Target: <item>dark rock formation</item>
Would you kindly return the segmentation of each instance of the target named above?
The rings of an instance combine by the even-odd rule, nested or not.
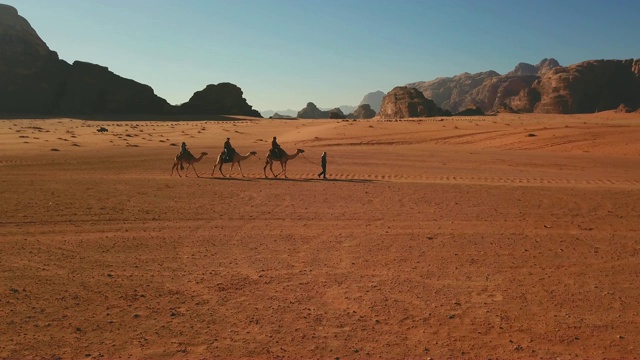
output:
[[[435,102],[429,99],[425,98],[424,94],[415,88],[406,86],[400,86],[395,88],[385,95],[381,104],[381,109],[378,115],[382,119],[395,118],[428,117],[439,116],[447,116],[452,114],[436,106]]]
[[[276,112],[271,116],[268,118],[279,119],[293,119],[294,117],[289,115],[281,114],[280,114],[277,112]]]
[[[162,113],[168,110],[169,104],[163,99],[155,95],[152,89],[148,86],[117,76],[104,67],[78,61],[71,65],[59,59],[56,53],[50,50],[25,19],[21,17],[15,9],[6,5],[0,5],[0,81],[3,85],[0,89],[0,113],[13,114],[66,115],[105,113]]]
[[[318,108],[313,102],[309,102],[303,109],[298,112],[297,117],[303,119],[325,119],[329,117],[329,111],[323,111]]]
[[[241,89],[232,83],[208,84],[203,90],[195,92],[188,102],[182,104],[179,108],[179,113],[184,114],[200,114],[223,115],[240,115],[258,117],[262,117],[260,113],[249,105],[244,97]]]
[[[532,89],[540,94],[540,101],[531,105],[536,113],[561,113],[565,114],[588,113],[615,109],[621,104],[634,108],[640,106],[640,59],[630,60],[591,60],[565,67],[558,67],[553,69],[541,79],[533,84]]]
[[[383,99],[385,95],[385,93],[381,91],[377,91],[366,94],[360,103],[360,105],[368,104],[373,111],[378,112],[380,111],[380,107]],[[354,115],[355,113],[356,109],[355,111],[354,109]]]
[[[485,114],[479,106],[474,106],[457,113],[453,114],[453,116],[481,116],[485,115]]]
[[[353,113],[353,118],[358,119],[369,119],[375,117],[376,113],[377,112],[373,110],[369,104],[362,104],[358,106],[358,107]]]
[[[342,110],[339,108],[335,108],[330,110],[329,109],[329,114],[328,118],[333,119],[345,119],[346,117]]]
[[[27,21],[19,15],[16,9],[10,6],[0,4],[0,85],[0,113],[11,113],[45,114],[54,111],[57,107],[57,101],[62,88],[64,79],[69,70],[69,64],[59,59],[57,53],[50,50]]]
[[[111,72],[105,67],[85,62],[75,61],[71,67],[65,79],[59,100],[57,112],[64,114],[161,114],[169,111],[171,106],[163,99],[156,95],[151,87],[119,76]]]
[[[151,87],[116,75],[103,66],[77,61],[72,65],[58,58],[57,52],[51,51],[26,20],[20,16],[15,8],[0,3],[0,114],[13,116],[20,115],[63,115],[148,114],[174,114],[178,109],[156,95]],[[235,114],[261,117],[258,112],[253,111],[242,97],[242,91],[234,85],[229,84],[207,99],[194,95],[193,102],[179,108],[180,112],[184,114],[191,110],[196,114]],[[207,101],[222,102],[214,106]],[[220,108],[223,112],[216,112]]]

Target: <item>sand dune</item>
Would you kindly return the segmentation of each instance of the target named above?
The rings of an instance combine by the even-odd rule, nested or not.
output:
[[[0,264],[0,358],[423,358],[434,357],[571,358],[636,357],[640,348],[639,232],[640,223],[640,116],[606,112],[592,115],[504,115],[469,118],[406,119],[395,121],[277,120],[242,118],[180,122],[160,119],[156,121],[44,119],[0,120],[0,251],[4,260]],[[227,136],[241,154],[257,150],[258,155],[243,162],[244,179],[235,168],[232,177],[208,176]],[[264,160],[273,135],[290,154],[300,147],[306,152],[288,163],[288,178],[264,179]],[[172,162],[183,140],[194,154],[209,152],[195,167],[201,177],[170,175]],[[328,180],[318,180],[320,153],[328,151]]]

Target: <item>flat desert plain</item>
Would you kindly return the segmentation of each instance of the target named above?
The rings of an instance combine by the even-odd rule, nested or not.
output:
[[[32,119],[0,120],[0,358],[180,358],[197,359],[208,358],[639,358],[640,346],[640,115],[606,112],[590,115],[516,115],[363,121],[226,118],[199,121]],[[227,136],[239,153],[259,152],[242,162],[243,178],[236,167],[229,178],[210,172]],[[266,153],[274,135],[287,152],[306,151],[288,163],[287,178],[262,173]],[[171,176],[171,166],[183,140],[194,154],[208,153],[187,177]],[[328,180],[318,179],[321,152],[328,152]]]

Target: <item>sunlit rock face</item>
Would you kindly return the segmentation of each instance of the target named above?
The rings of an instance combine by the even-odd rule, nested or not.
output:
[[[630,60],[591,60],[568,66],[554,68],[542,78],[532,85],[532,89],[539,93],[540,101],[533,105],[533,111],[537,113],[560,113],[564,114],[587,113],[616,109],[622,104],[632,108],[637,108],[640,103],[640,94],[639,59]]]
[[[400,118],[426,117],[446,115],[450,115],[450,113],[441,109],[431,100],[426,98],[422,92],[415,88],[404,86],[394,87],[390,92],[386,94],[382,101],[381,108],[378,116],[383,119]]]

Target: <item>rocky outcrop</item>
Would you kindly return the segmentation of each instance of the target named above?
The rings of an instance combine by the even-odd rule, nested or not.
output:
[[[467,95],[466,107],[477,106],[485,112],[495,111],[498,107],[498,105],[508,101],[511,98],[518,95],[525,89],[530,88],[533,83],[539,78],[534,75],[507,75],[494,77],[487,79],[479,86]]]
[[[474,74],[465,73],[452,77],[444,77],[425,82],[419,82],[407,84],[407,86],[416,88],[422,92],[426,98],[432,99],[439,107],[450,110],[452,112],[458,112],[476,103],[476,101],[468,97],[469,93],[484,83],[486,79],[500,76],[500,74],[494,71],[488,71]]]
[[[484,111],[478,106],[474,106],[452,115],[455,116],[481,116],[485,115]]]
[[[437,106],[434,101],[426,98],[422,92],[415,88],[406,86],[400,86],[395,88],[385,95],[381,104],[381,108],[378,116],[383,119],[396,118],[428,117],[452,115],[451,113],[443,110]]]
[[[303,119],[325,119],[329,117],[329,111],[323,111],[318,108],[313,102],[309,102],[303,109],[298,112],[297,117]]]
[[[193,102],[179,108],[169,105],[167,101],[156,95],[151,87],[116,75],[105,67],[76,60],[72,65],[58,58],[58,54],[51,50],[26,20],[20,16],[15,8],[0,3],[0,115],[46,115],[59,116],[121,114],[173,114],[179,110],[183,113],[193,110],[195,114],[237,114],[261,117],[259,113],[252,111],[242,96],[242,91],[234,85],[224,86],[208,98],[206,93],[202,98],[194,95]],[[207,101],[219,102],[223,105],[213,105]],[[217,108],[226,111],[218,113]]]
[[[182,104],[179,108],[179,113],[184,114],[230,115],[239,115],[257,117],[262,117],[260,113],[249,105],[244,97],[241,89],[234,84],[225,82],[217,84],[208,84],[203,90],[195,92],[188,102]]]
[[[69,70],[69,64],[59,59],[57,53],[52,52],[31,26],[28,21],[19,15],[17,10],[10,6],[0,4],[0,85],[0,113],[11,113],[45,114],[54,111],[57,107],[57,100],[62,89],[64,79]]]
[[[385,95],[385,93],[381,91],[374,91],[376,92],[372,92],[365,95],[360,103],[360,105],[368,104],[373,111],[378,112],[380,111],[380,107],[383,99]],[[355,111],[354,109],[354,115],[355,113],[356,109]]]
[[[557,60],[553,58],[548,59],[544,57],[537,65],[533,65],[526,63],[520,63],[516,65],[515,69],[505,75],[534,75],[542,77],[552,69],[560,66]]]
[[[161,114],[169,111],[171,106],[163,99],[156,95],[151,87],[119,76],[111,72],[105,67],[85,62],[75,61],[65,79],[58,104],[58,112],[64,114]]]
[[[328,118],[333,119],[345,119],[346,117],[342,110],[339,108],[335,108],[330,110],[329,109],[329,113]]]
[[[560,64],[553,58],[549,59],[545,58],[536,65],[525,63],[519,63],[514,70],[505,75],[501,75],[493,70],[474,74],[464,73],[453,77],[436,79],[431,81],[406,84],[421,90],[427,98],[433,99],[436,104],[455,113],[477,104],[485,112],[497,111],[504,103],[509,103],[511,98],[518,95],[524,90],[531,87],[534,81]]]
[[[359,119],[368,119],[372,118],[376,116],[376,113],[369,104],[362,104],[358,106],[358,107],[352,114],[352,118]]]
[[[540,95],[539,102],[530,105],[535,113],[561,113],[565,114],[588,113],[616,109],[621,103],[629,107],[636,108],[640,105],[640,77],[638,73],[640,66],[640,59],[630,60],[591,60],[565,67],[558,67],[553,69],[541,79],[536,81],[532,86],[532,91],[537,91]]]
[[[269,118],[278,119],[290,119],[294,118],[293,116],[282,114],[278,114],[280,113],[276,112],[271,116],[269,116]]]

